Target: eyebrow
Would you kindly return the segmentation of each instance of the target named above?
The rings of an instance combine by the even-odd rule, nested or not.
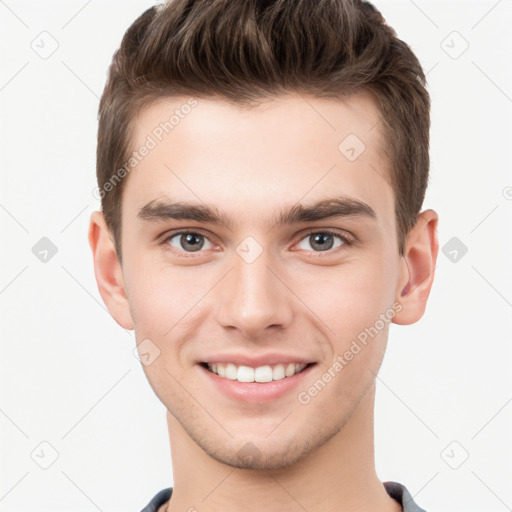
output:
[[[377,218],[375,211],[365,202],[345,196],[321,200],[310,205],[296,204],[282,210],[274,217],[273,224],[281,226],[321,220],[338,217],[365,217],[373,220]],[[139,210],[137,217],[143,221],[154,222],[171,219],[182,220],[189,220],[225,226],[232,231],[234,225],[234,217],[222,213],[216,208],[201,203],[175,202],[169,198],[152,200]]]

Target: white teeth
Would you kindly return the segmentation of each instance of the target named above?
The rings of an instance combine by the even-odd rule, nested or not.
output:
[[[246,366],[239,366],[238,369],[237,376],[237,380],[240,382],[254,382],[254,376],[255,372],[253,368]]]
[[[208,368],[213,372],[224,378],[241,382],[258,382],[263,383],[290,377],[303,370],[308,365],[305,363],[298,364],[290,363],[286,364],[266,365],[255,368],[243,365],[237,366],[232,363],[208,363]]]
[[[273,374],[271,366],[266,365],[268,366],[257,367],[254,372],[254,380],[257,382],[269,382],[273,380]]]
[[[284,378],[285,378],[285,372],[284,365],[282,364],[278,364],[273,367],[272,372],[272,376],[273,380],[280,380]]]
[[[294,375],[296,369],[295,364],[291,363],[286,367],[285,374],[285,376],[288,377]]]
[[[230,363],[228,363],[225,368],[225,377],[228,379],[233,380],[237,380],[237,368],[234,364]]]

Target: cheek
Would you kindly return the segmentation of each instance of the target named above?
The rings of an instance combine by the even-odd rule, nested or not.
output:
[[[343,343],[355,336],[363,329],[374,324],[380,314],[391,308],[394,296],[393,269],[384,262],[382,257],[373,259],[367,257],[345,263],[337,267],[324,267],[312,268],[295,273],[293,287],[308,309],[329,328],[330,336]]]
[[[164,403],[168,403],[169,396],[175,396],[174,401],[179,400],[180,392],[179,382],[184,376],[183,372],[187,337],[183,334],[189,327],[189,322],[200,310],[201,302],[198,303],[207,290],[202,290],[202,284],[179,269],[173,271],[141,263],[139,268],[133,268],[131,275],[135,277],[130,282],[129,302],[133,313],[135,335],[143,370],[153,390]],[[144,351],[151,357],[149,364],[142,361]]]
[[[181,268],[162,267],[162,264],[141,263],[139,268],[134,268],[130,275],[134,276],[130,283],[130,292],[129,301],[136,317],[135,330],[144,333],[151,333],[157,338],[162,338],[173,329],[177,322],[186,321],[187,315],[200,306],[201,298],[209,291],[204,278],[197,275],[193,267]]]

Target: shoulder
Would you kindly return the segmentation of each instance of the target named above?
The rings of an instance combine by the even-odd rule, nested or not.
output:
[[[388,481],[383,483],[384,486],[389,495],[401,504],[404,512],[427,512],[418,506],[405,486],[397,482]],[[163,489],[156,494],[141,512],[162,512],[158,509],[169,500],[172,494],[172,487]]]
[[[172,492],[172,487],[171,487],[160,490],[151,500],[140,512],[160,512],[159,508],[163,505],[170,499]]]
[[[383,483],[385,488],[389,495],[401,504],[404,512],[427,512],[418,506],[413,499],[410,493],[405,486],[397,482],[389,481]]]

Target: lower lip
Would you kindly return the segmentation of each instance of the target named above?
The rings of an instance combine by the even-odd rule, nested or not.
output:
[[[309,366],[297,374],[279,380],[262,383],[254,382],[246,383],[221,377],[199,364],[198,366],[207,379],[220,391],[229,397],[241,401],[251,403],[260,403],[269,402],[285,395],[300,385],[313,369],[316,364]]]

